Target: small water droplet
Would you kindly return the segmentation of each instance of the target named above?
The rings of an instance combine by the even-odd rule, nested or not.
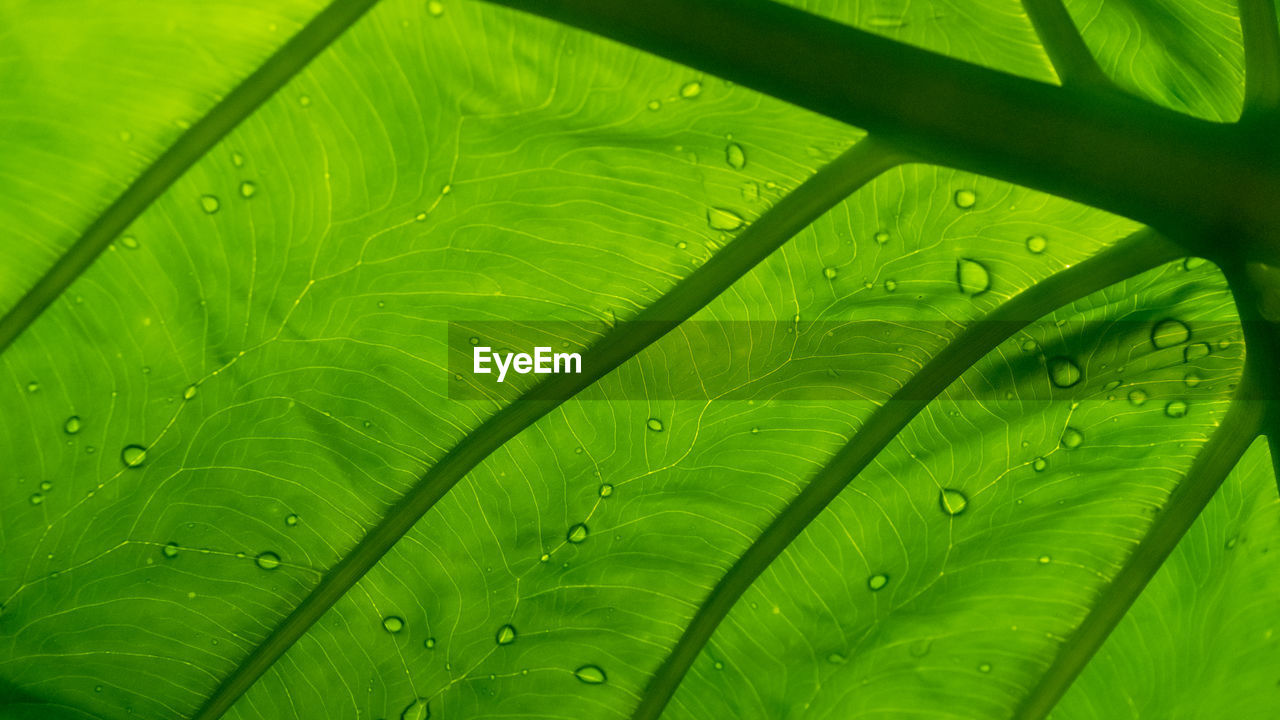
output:
[[[39,383],[35,381],[32,381],[27,384],[26,389],[28,393],[35,393],[39,391],[40,387]]]
[[[1187,387],[1192,388],[1196,387],[1201,384],[1203,379],[1197,372],[1189,372],[1184,377],[1184,383]]]
[[[124,465],[129,468],[135,468],[139,467],[145,463],[147,455],[146,449],[139,445],[129,445],[124,447],[121,453],[121,459]]]
[[[134,250],[138,249],[140,245],[135,236],[127,235],[120,238],[120,244],[127,249]]]
[[[880,245],[884,245],[888,242],[890,238],[889,233],[882,231],[878,231],[874,234],[873,238],[876,243]]]
[[[833,266],[829,266],[824,268],[823,273],[826,278],[831,280],[835,279],[838,275],[838,269]]]
[[[988,673],[992,671],[992,666],[988,663],[982,663],[977,668],[980,672],[984,673]]]
[[[1184,362],[1190,363],[1203,358],[1211,354],[1212,350],[1208,343],[1201,342],[1188,345],[1183,352]]]
[[[1060,443],[1063,448],[1070,450],[1076,449],[1082,445],[1084,441],[1084,434],[1078,429],[1067,425],[1061,437]]]
[[[741,145],[737,143],[729,143],[725,149],[725,155],[727,164],[734,169],[740,170],[744,168],[747,161],[745,151]]]
[[[203,211],[208,214],[213,214],[218,212],[220,208],[220,201],[216,196],[210,195],[203,195],[200,199],[200,205]]]
[[[965,294],[975,296],[987,291],[990,287],[990,274],[985,265],[975,260],[967,258],[961,258],[957,260],[956,274],[957,282],[961,292]]]
[[[1045,237],[1041,235],[1032,235],[1027,237],[1025,242],[1027,250],[1034,254],[1039,254],[1044,252],[1047,248],[1047,241]]]
[[[179,545],[175,542],[168,542],[161,549],[162,555],[166,558],[172,559],[177,557],[179,553]]]
[[[517,635],[515,627],[509,623],[499,628],[495,636],[495,641],[499,646],[508,645],[516,641]]]
[[[646,106],[650,111],[656,111],[660,109],[662,104],[660,100],[655,99],[648,102]]]
[[[889,578],[887,574],[882,573],[878,573],[870,576],[867,581],[867,586],[870,591],[879,591],[887,585]]]
[[[405,707],[401,714],[401,720],[429,720],[431,715],[429,705],[427,699],[419,697]]]
[[[966,189],[962,189],[954,192],[954,202],[957,207],[963,209],[969,209],[975,206],[976,202],[976,192]]]
[[[588,527],[583,523],[577,523],[570,527],[566,534],[566,540],[571,543],[576,544],[582,543],[587,539],[589,532]]]
[[[662,421],[656,418],[649,418],[646,423],[647,428],[651,431],[656,432],[660,432],[664,431],[664,425]]]
[[[430,649],[434,649],[437,641],[434,637],[428,637],[423,643],[425,648]]]
[[[585,665],[575,670],[574,675],[580,681],[587,684],[601,684],[606,682],[607,677],[603,669],[594,665]]]
[[[82,422],[79,416],[72,415],[64,423],[63,429],[66,434],[71,435],[79,433],[82,428]]]
[[[29,496],[29,501],[31,505],[38,505],[42,504],[44,500],[44,496],[40,493],[34,493]]]
[[[1230,537],[1226,542],[1224,546],[1226,550],[1231,550],[1236,546],[1237,542],[1237,537]]]
[[[1038,350],[1039,346],[1037,342],[1033,339],[1025,340],[1021,346],[1022,351],[1028,353],[1032,353]]]
[[[1047,469],[1048,463],[1047,458],[1041,456],[1034,459],[1032,465],[1034,471],[1038,472],[1042,472]]]
[[[1189,405],[1186,401],[1180,400],[1173,400],[1166,404],[1164,412],[1167,417],[1174,418],[1181,418],[1186,416],[1189,410]]]
[[[831,664],[842,665],[847,662],[847,657],[841,653],[833,652],[827,656],[827,662]]]
[[[198,392],[198,388],[196,384],[191,384],[185,388],[182,395],[183,399],[188,401],[192,399],[196,396]]]
[[[614,491],[614,485],[607,483],[600,485],[598,492],[600,498],[605,498],[610,497]]]
[[[713,229],[721,231],[731,231],[739,229],[744,223],[743,218],[735,212],[722,208],[712,207],[707,209],[707,217],[708,225]]]
[[[53,486],[53,482],[45,480],[47,481],[42,481],[39,485],[40,490],[46,492],[52,490]]]
[[[444,12],[444,5],[438,0],[430,0],[427,4],[428,13],[433,17],[440,17]]]
[[[244,198],[251,198],[257,193],[257,187],[255,183],[251,181],[243,181],[239,187],[240,195]]]
[[[1051,561],[1051,557],[1048,555],[1043,555],[1038,558],[1038,562],[1041,564],[1049,564]]]
[[[292,513],[285,517],[285,524],[290,527],[299,525],[300,519],[299,515]]]
[[[399,634],[404,628],[405,624],[402,618],[392,615],[383,618],[382,625],[386,632],[392,634]]]
[[[690,81],[680,88],[680,96],[687,99],[694,98],[700,95],[702,91],[702,84],[698,81]]]
[[[1183,269],[1189,271],[1200,267],[1207,263],[1206,259],[1199,257],[1186,257],[1183,262]]]
[[[232,162],[235,167],[242,167],[244,164],[244,158],[241,154],[237,152],[238,153],[232,153],[231,158]]]
[[[939,505],[943,512],[950,516],[955,516],[959,515],[965,511],[968,503],[968,497],[963,491],[952,488],[942,488],[939,494]]]
[[[1079,383],[1083,377],[1083,372],[1073,359],[1063,356],[1054,356],[1047,361],[1047,366],[1049,377],[1053,385],[1059,388],[1069,388]]]
[[[309,107],[311,104],[311,98],[307,95],[301,95],[298,99],[299,104],[303,107]]]
[[[1184,323],[1178,320],[1169,318],[1158,321],[1153,327],[1151,334],[1151,343],[1158,350],[1187,342],[1191,335],[1190,328]]]
[[[1141,389],[1133,389],[1128,395],[1128,399],[1131,404],[1135,406],[1141,406],[1148,400],[1148,393]]]
[[[259,554],[255,559],[257,566],[264,570],[273,570],[278,568],[281,564],[281,558],[275,553],[270,551],[266,551]]]
[[[896,291],[898,284],[896,280],[892,279],[887,279],[884,283],[884,287],[885,291],[891,293]]]

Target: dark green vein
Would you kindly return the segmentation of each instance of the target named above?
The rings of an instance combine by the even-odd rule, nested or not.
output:
[[[1038,318],[1087,295],[1180,256],[1179,248],[1149,230],[1140,231],[1095,257],[1067,269],[1021,293],[963,331],[886,402],[874,412],[860,431],[821,469],[737,560],[703,601],[664,663],[657,670],[632,716],[633,720],[655,720],[661,713],[696,657],[740,596],[774,560],[936,395],[1002,342]]]
[[[90,266],[115,238],[209,150],[269,98],[367,11],[377,0],[336,0],[315,17],[262,65],[235,88],[207,114],[194,124],[132,183],[104,212],[95,219],[68,250],[0,320],[0,353],[4,352],[15,339]]]
[[[1022,0],[1023,6],[1055,70],[1064,84],[1071,83],[1086,84],[1098,87],[1111,87],[1112,85],[1085,44],[1062,0]]]
[[[1246,363],[1245,378],[1231,402],[1230,408],[1222,423],[1197,456],[1186,476],[1170,496],[1169,500],[1121,569],[1096,598],[1088,615],[1061,647],[1053,662],[1014,714],[1015,720],[1040,720],[1049,713],[1126,613],[1213,496],[1223,481],[1257,436],[1266,405],[1260,401],[1253,386],[1253,363]]]
[[[351,551],[327,572],[316,587],[228,677],[195,716],[196,720],[214,720],[222,715],[250,686],[411,529],[432,506],[487,456],[551,410],[600,379],[667,333],[715,298],[794,235],[861,186],[906,158],[879,142],[867,138],[832,162],[772,207],[708,261],[630,321],[615,326],[583,355],[581,375],[554,375],[493,415],[445,454]]]

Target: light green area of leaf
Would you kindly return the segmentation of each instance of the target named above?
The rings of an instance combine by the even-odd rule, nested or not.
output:
[[[448,399],[444,324],[451,320],[592,320],[598,328],[636,316],[726,245],[738,218],[747,224],[860,138],[862,133],[714,78],[581,33],[478,2],[383,2],[184,175],[0,359],[0,697],[18,718],[188,718],[422,474],[499,408]],[[594,400],[569,400],[483,461],[251,687],[227,718],[395,717],[431,706],[431,717],[627,717],[712,586],[870,415],[955,336],[1007,300],[1103,250],[1136,227],[1098,211],[965,173],[910,164],[886,173],[813,223],[700,312],[695,320],[791,321],[796,346],[733,347],[721,374],[705,371],[710,394],[730,392],[742,366],[780,368],[751,401],[634,401],[626,389],[674,382],[661,347],[642,353],[593,388]],[[1016,706],[1116,571],[1212,430],[1243,362],[1236,318],[1217,268],[1175,264],[1079,301],[1000,346],[930,405],[760,578],[729,615],[676,693],[666,717],[991,717]],[[0,207],[20,230],[0,280],[0,308],[12,302],[65,243],[174,136],[174,120],[195,118],[308,14],[300,4],[281,11],[275,32],[240,33],[204,68],[166,42],[128,59],[133,73],[175,72],[135,101],[93,75],[85,98],[48,96],[25,112],[51,125],[65,107],[103,109],[63,131],[93,152],[68,152],[48,177],[75,177],[58,194],[28,183]],[[1043,80],[1053,77],[1017,3],[876,5],[841,3],[808,9],[935,50]],[[825,324],[884,321],[892,331],[835,357],[815,354],[800,338]],[[1183,345],[1154,350],[1148,333],[1168,316],[1215,340],[1207,357],[1185,361]],[[1195,623],[1177,584],[1160,577],[1137,610]],[[145,18],[208,44],[231,24],[179,22],[169,7]],[[33,154],[79,146],[38,128],[0,140]],[[1050,383],[1048,367],[1061,354],[1080,366],[1079,405]],[[89,66],[120,42],[98,19],[74,67]],[[1205,659],[1226,668],[1261,645],[1221,641]],[[1125,48],[1102,52],[1104,69],[1135,63]],[[1168,645],[1178,659],[1196,650],[1194,629]],[[120,149],[118,132],[128,127],[145,150]],[[1083,433],[1079,448],[1062,447],[1068,427]],[[1172,401],[1189,402],[1185,418],[1165,414]],[[906,20],[896,29],[876,19],[893,11]],[[1250,542],[1275,534],[1260,518]],[[1225,96],[1186,108],[1227,108]],[[1260,717],[1244,698],[1235,717]],[[1110,708],[1106,687],[1085,691]],[[240,7],[226,15],[259,28]]]

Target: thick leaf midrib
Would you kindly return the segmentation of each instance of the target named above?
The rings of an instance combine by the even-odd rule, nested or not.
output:
[[[0,320],[0,353],[4,352],[91,265],[113,240],[170,188],[172,184],[358,20],[378,0],[336,0],[323,10],[177,139],[168,149],[153,162],[89,225],[72,245]]]

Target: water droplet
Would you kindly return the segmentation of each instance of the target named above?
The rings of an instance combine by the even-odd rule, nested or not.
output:
[[[1032,235],[1027,237],[1025,242],[1027,250],[1034,254],[1039,254],[1044,252],[1047,248],[1047,241],[1045,237],[1041,235]]]
[[[885,291],[890,293],[895,292],[898,286],[896,280],[891,279],[887,279],[884,283],[884,287]]]
[[[942,488],[939,494],[939,504],[941,509],[949,516],[956,516],[964,512],[967,507],[968,502],[968,498],[966,494],[960,490],[952,488]]]
[[[120,238],[120,244],[127,249],[134,250],[139,248],[140,244],[135,236],[127,235]]]
[[[957,207],[963,209],[969,209],[975,206],[976,202],[976,194],[972,190],[964,189],[954,192],[954,202]]]
[[[42,481],[39,485],[40,490],[46,492],[52,490],[53,486],[53,482],[45,480],[47,481]]]
[[[1206,259],[1199,257],[1186,257],[1183,262],[1183,269],[1188,271],[1193,270],[1204,265],[1207,261]]]
[[[1042,456],[1034,459],[1032,465],[1034,471],[1038,472],[1042,472],[1047,469],[1048,463],[1047,459]]]
[[[1148,393],[1141,389],[1133,389],[1128,395],[1128,399],[1131,404],[1135,406],[1141,406],[1148,400]]]
[[[1082,445],[1084,441],[1084,434],[1078,429],[1067,425],[1061,437],[1060,443],[1063,448],[1070,450],[1076,449]]]
[[[712,207],[707,209],[707,217],[708,225],[713,229],[721,231],[731,231],[736,230],[744,224],[743,218],[733,211],[721,208]]]
[[[601,684],[606,682],[607,677],[602,668],[594,665],[585,665],[575,670],[574,675],[580,681],[587,684]]]
[[[311,98],[307,95],[301,95],[298,99],[299,104],[303,107],[309,107],[311,104]]]
[[[606,483],[600,486],[598,491],[599,497],[604,498],[610,497],[614,491],[614,485]]]
[[[737,143],[729,143],[725,149],[725,153],[726,161],[730,167],[740,170],[744,168],[746,164],[746,156],[745,151],[741,145]]]
[[[687,99],[699,96],[702,91],[702,84],[698,81],[692,81],[685,84],[680,90],[680,96]]]
[[[495,636],[495,642],[499,645],[508,645],[512,643],[516,640],[517,634],[515,627],[509,623],[499,628]]]
[[[646,423],[647,428],[651,431],[656,432],[662,432],[664,429],[664,425],[661,420],[654,418],[649,418]]]
[[[197,385],[193,384],[186,387],[183,392],[182,396],[184,400],[190,400],[194,398],[198,393],[198,389]]]
[[[1035,352],[1039,347],[1038,343],[1033,339],[1028,339],[1021,345],[1021,349],[1023,352],[1030,353]]]
[[[65,433],[69,435],[73,435],[79,433],[82,428],[82,423],[79,417],[74,415],[65,420],[63,428]]]
[[[571,543],[576,544],[582,543],[587,539],[589,532],[588,527],[583,523],[577,523],[570,527],[566,534],[566,540]]]
[[[428,649],[434,649],[436,645],[436,639],[433,637],[428,637],[424,642],[424,647]]]
[[[1043,555],[1038,558],[1038,562],[1041,564],[1049,564],[1051,561],[1051,557],[1048,555]]]
[[[300,519],[299,515],[291,513],[285,517],[285,524],[290,527],[299,525]]]
[[[961,293],[976,296],[990,289],[990,275],[985,265],[977,261],[967,258],[961,258],[957,260],[956,274],[957,282]]]
[[[1237,542],[1237,537],[1231,537],[1226,541],[1225,545],[1225,549],[1230,550],[1236,546]]]
[[[847,661],[847,657],[841,653],[833,652],[827,656],[827,661],[832,664],[839,665],[844,665]]]
[[[419,697],[405,707],[401,714],[401,720],[429,720],[431,715],[429,705],[427,699]]]
[[[161,550],[163,556],[170,559],[178,557],[179,551],[179,545],[175,542],[169,542],[164,545]]]
[[[1079,383],[1083,377],[1083,373],[1080,367],[1070,358],[1063,356],[1054,356],[1047,361],[1047,366],[1049,377],[1053,385],[1059,388],[1069,388]]]
[[[1196,387],[1202,383],[1202,377],[1197,373],[1191,372],[1184,375],[1184,383],[1187,387],[1192,388]]]
[[[823,273],[826,278],[830,280],[835,279],[838,275],[838,269],[833,266],[829,266],[823,269]]]
[[[1190,363],[1208,356],[1213,351],[1208,343],[1201,342],[1189,345],[1183,350],[1184,362]]]
[[[1161,349],[1184,343],[1190,339],[1191,333],[1189,327],[1181,321],[1174,319],[1164,319],[1157,322],[1153,327],[1151,334],[1151,343],[1157,349]]]
[[[404,628],[405,624],[402,618],[392,615],[383,618],[382,625],[385,631],[391,634],[399,634]]]
[[[121,459],[124,465],[129,468],[136,468],[142,466],[146,460],[147,454],[146,449],[139,445],[129,445],[124,447],[121,453]]]
[[[232,162],[235,167],[242,167],[244,164],[244,157],[239,153],[232,153],[231,158]]]
[[[880,245],[884,245],[888,242],[890,238],[889,233],[883,231],[879,231],[874,234],[873,238],[876,243]]]
[[[29,496],[29,501],[31,505],[38,505],[42,504],[44,500],[44,496],[40,493],[34,493]]]
[[[984,673],[988,673],[992,671],[992,666],[988,663],[982,663],[977,668],[980,672]]]
[[[870,591],[879,591],[887,585],[889,579],[887,574],[882,573],[878,573],[870,576],[867,581],[867,586]]]
[[[1166,404],[1164,412],[1167,417],[1174,418],[1181,418],[1186,416],[1189,410],[1189,406],[1187,402],[1182,400],[1173,400]]]
[[[243,181],[239,187],[240,195],[246,199],[254,196],[257,191],[257,187],[255,183],[251,181]]]
[[[753,181],[746,181],[741,187],[741,197],[748,202],[757,202],[760,197],[760,192],[759,185]]]
[[[40,387],[39,383],[35,381],[32,381],[27,384],[26,388],[27,392],[31,393],[35,393],[39,391]]]
[[[210,195],[205,195],[200,198],[200,205],[203,211],[208,214],[213,214],[218,212],[220,208],[220,201],[216,196]]]
[[[430,0],[427,4],[428,13],[433,17],[440,17],[444,12],[444,5],[438,0]]]
[[[281,564],[281,558],[275,553],[270,551],[266,551],[259,554],[255,559],[257,566],[264,570],[273,570],[278,568]]]
[[[648,102],[646,106],[650,111],[655,111],[659,110],[661,106],[661,101],[655,99]]]

